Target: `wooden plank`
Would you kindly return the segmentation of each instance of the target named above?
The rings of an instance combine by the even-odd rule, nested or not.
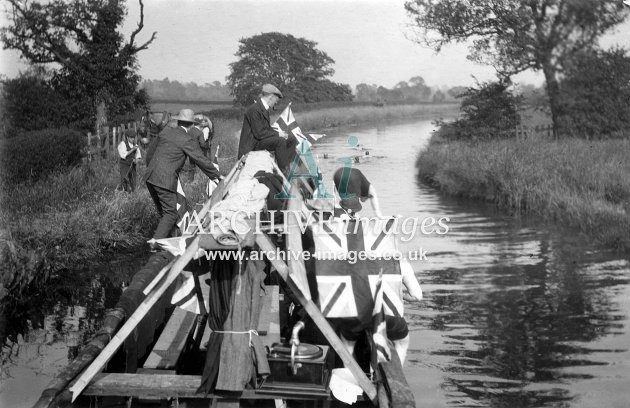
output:
[[[144,368],[155,369],[174,369],[176,366],[185,347],[187,340],[195,327],[196,319],[196,314],[176,307],[154,347],[143,366]]]
[[[272,317],[272,294],[273,288],[278,286],[265,286],[265,293],[261,296],[264,298],[262,302],[262,306],[259,318],[258,325],[256,329],[257,333],[261,336],[266,336],[268,332],[269,326],[270,321]]]
[[[261,337],[261,340],[264,346],[271,346],[272,344],[280,342],[280,332],[279,309],[279,286],[274,285],[272,286],[267,286],[267,292],[264,305],[261,314],[257,331]]]
[[[235,394],[214,394],[196,393],[201,383],[201,376],[193,375],[170,375],[110,373],[102,373],[95,376],[93,381],[85,390],[83,394],[93,396],[125,396],[139,398],[176,398],[235,399]],[[277,395],[259,394],[253,389],[247,389],[238,395],[238,399],[273,399],[282,398],[290,395],[281,393]],[[322,399],[322,396],[294,395],[290,399],[302,399],[307,400]]]
[[[91,380],[105,365],[151,308],[166,291],[187,265],[196,253],[198,249],[199,238],[197,236],[183,254],[179,256],[165,279],[146,297],[99,355],[85,371],[81,375],[70,389],[72,393],[72,403],[78,397]]]

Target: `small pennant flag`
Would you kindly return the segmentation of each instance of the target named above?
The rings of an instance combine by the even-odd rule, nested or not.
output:
[[[319,140],[321,138],[326,136],[326,134],[322,134],[308,133],[308,137],[309,136],[315,141]]]
[[[387,339],[385,315],[385,311],[383,299],[382,270],[377,284],[374,302],[373,319],[373,340],[377,356],[377,362],[381,363],[390,361],[391,357],[390,349],[387,343]]]
[[[180,231],[185,231],[189,222],[189,218],[190,216],[187,208],[187,204],[185,194],[180,180],[178,176],[177,182],[176,203],[176,209],[178,217],[178,220],[176,224]]]
[[[285,108],[276,121],[272,126],[275,130],[280,131],[280,130],[284,131],[290,135],[293,135],[298,141],[298,145],[295,149],[299,150],[302,144],[306,142],[309,147],[311,144],[307,137],[303,134],[299,126],[296,121],[291,108],[291,103]],[[317,134],[309,135],[314,142],[324,135]]]

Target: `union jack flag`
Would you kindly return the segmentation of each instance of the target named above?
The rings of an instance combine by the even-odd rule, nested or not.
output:
[[[171,303],[185,310],[198,314],[205,314],[209,309],[209,301],[208,297],[209,291],[209,287],[205,280],[210,279],[210,272],[203,275],[197,276],[188,271],[183,271],[171,299]]]
[[[401,299],[402,279],[399,261],[393,258],[397,252],[395,239],[392,233],[392,228],[395,218],[384,219],[342,220],[336,219],[313,224],[312,228],[315,245],[315,256],[316,277],[320,308],[326,318],[358,318],[362,327],[369,328],[374,308],[374,301],[379,280],[382,280],[383,307],[386,314],[393,316],[402,316],[404,307]]]
[[[374,302],[373,319],[373,326],[372,335],[376,351],[377,361],[379,363],[386,362],[391,360],[391,352],[387,342],[387,337],[385,315],[383,288],[381,276],[380,275],[377,283]]]
[[[277,131],[283,130],[290,135],[293,135],[297,139],[298,143],[296,149],[299,151],[303,143],[306,143],[310,148],[311,144],[307,137],[303,134],[293,115],[290,102],[289,105],[285,108],[276,121],[272,126]],[[308,134],[314,142],[325,135],[324,134]]]

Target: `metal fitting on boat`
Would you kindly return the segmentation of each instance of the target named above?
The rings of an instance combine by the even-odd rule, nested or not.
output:
[[[293,326],[292,333],[290,341],[291,347],[291,366],[293,374],[296,375],[298,370],[302,365],[299,363],[295,364],[295,356],[298,347],[300,343],[299,337],[299,333],[305,326],[304,321],[299,321]]]

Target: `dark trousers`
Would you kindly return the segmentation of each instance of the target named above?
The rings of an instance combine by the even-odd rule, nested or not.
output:
[[[282,169],[288,167],[295,156],[295,147],[298,143],[296,137],[290,136],[287,140],[279,136],[272,136],[258,141],[253,150],[258,151],[265,150],[274,152],[278,166]]]
[[[133,192],[135,189],[137,176],[136,167],[135,163],[131,164],[132,165],[126,164],[121,162],[119,167],[121,180],[121,187],[124,191]]]
[[[176,192],[156,186],[148,182],[146,184],[149,192],[153,200],[160,217],[160,220],[152,238],[156,239],[167,238],[172,235],[172,231],[177,228],[176,224],[178,220],[178,216],[176,207],[177,203],[177,197]]]

